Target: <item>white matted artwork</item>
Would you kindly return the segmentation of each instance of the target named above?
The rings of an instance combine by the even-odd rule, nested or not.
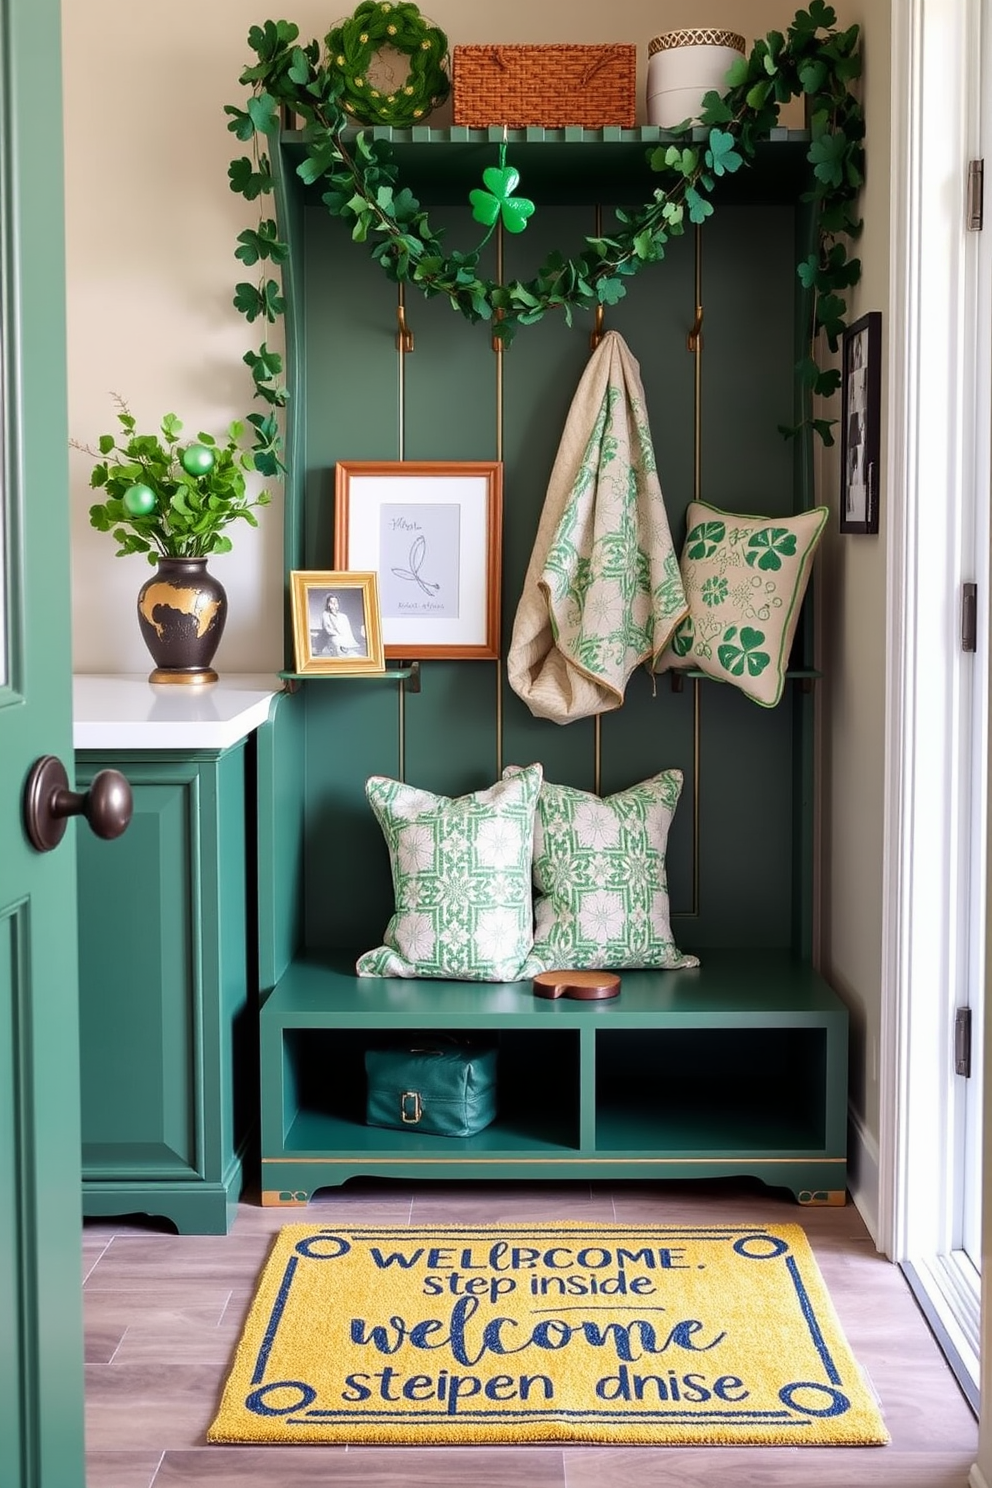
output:
[[[409,660],[436,657],[495,659],[499,654],[502,467],[499,462],[345,462],[337,462],[335,480],[335,560],[339,569],[358,568],[377,572],[385,656]]]

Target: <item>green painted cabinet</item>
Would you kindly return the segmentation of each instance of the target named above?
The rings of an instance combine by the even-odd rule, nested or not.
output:
[[[248,937],[249,860],[246,851],[246,760],[250,740],[222,750],[78,752],[76,774],[80,790],[104,767],[123,771],[133,787],[134,811],[129,829],[119,841],[103,842],[91,834],[78,834],[83,1204],[87,1216],[139,1211],[169,1218],[181,1232],[225,1233],[242,1186],[242,1166],[254,1089]]]

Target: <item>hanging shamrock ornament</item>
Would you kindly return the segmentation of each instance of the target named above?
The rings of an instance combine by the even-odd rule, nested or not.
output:
[[[520,180],[519,172],[513,167],[506,165],[506,142],[500,144],[499,167],[487,167],[483,172],[483,180],[486,190],[475,188],[469,194],[474,219],[492,230],[500,220],[507,232],[522,233],[535,210],[535,204],[528,199],[512,196]]]

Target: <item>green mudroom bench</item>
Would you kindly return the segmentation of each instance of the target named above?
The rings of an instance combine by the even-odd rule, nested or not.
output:
[[[840,1204],[845,1198],[847,1014],[823,980],[788,953],[711,951],[699,970],[623,972],[619,998],[596,1002],[536,999],[529,983],[489,984],[357,978],[351,957],[296,961],[288,968],[262,1009],[262,1198],[266,1205],[304,1205],[315,1190],[360,1174],[404,1178],[524,1179],[691,1178],[747,1174],[793,1190],[801,1204]],[[491,1126],[471,1137],[451,1138],[364,1125],[364,1050],[387,1030],[492,1035],[498,1046],[498,1117]]]

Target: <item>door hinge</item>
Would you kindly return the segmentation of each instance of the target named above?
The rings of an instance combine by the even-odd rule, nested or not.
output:
[[[967,582],[962,585],[961,616],[961,647],[963,652],[977,652],[977,583]]]
[[[967,227],[969,231],[981,231],[983,227],[983,188],[984,160],[973,160],[968,163],[967,186],[967,202],[966,211]]]
[[[972,1020],[970,1007],[965,1006],[957,1009],[955,1013],[954,1034],[954,1049],[955,1073],[967,1078],[971,1077],[971,1036]]]

